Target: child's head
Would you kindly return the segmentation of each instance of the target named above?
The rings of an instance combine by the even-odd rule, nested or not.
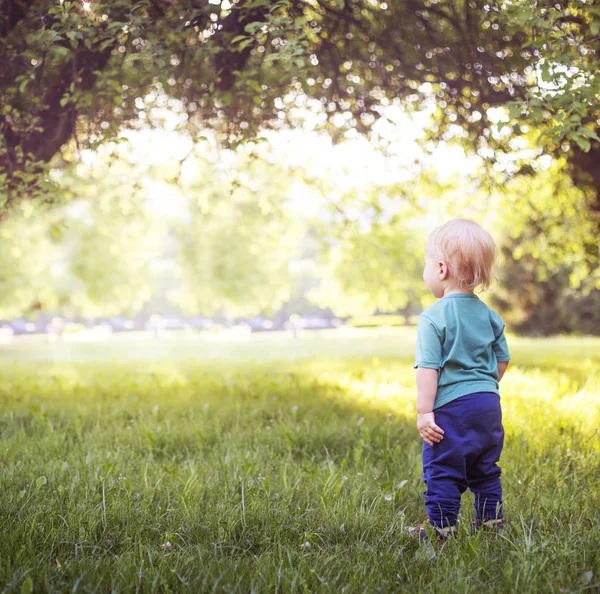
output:
[[[442,297],[446,289],[463,292],[473,292],[476,287],[480,287],[484,291],[490,287],[494,279],[494,267],[497,251],[492,238],[480,225],[468,219],[454,219],[431,231],[427,239],[425,251],[425,268],[423,277],[428,287],[435,297]]]

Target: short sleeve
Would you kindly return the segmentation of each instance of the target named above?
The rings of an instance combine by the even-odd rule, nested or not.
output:
[[[442,357],[442,341],[437,329],[433,322],[425,316],[421,315],[418,320],[417,331],[416,357],[415,359],[414,368],[420,367],[436,369],[440,369]]]
[[[492,344],[492,348],[496,356],[497,362],[505,362],[510,360],[510,355],[504,331],[504,326],[503,324],[501,331],[495,338]]]

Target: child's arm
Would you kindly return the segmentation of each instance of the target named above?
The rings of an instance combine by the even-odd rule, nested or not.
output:
[[[417,390],[417,428],[422,438],[429,446],[442,440],[444,432],[435,422],[435,416],[433,410],[437,390],[438,378],[438,370],[424,367],[418,367],[416,372]]]
[[[497,362],[498,370],[498,383],[501,380],[508,366],[509,362],[507,361]]]
[[[504,323],[500,317],[496,312],[491,311],[491,315],[492,327],[495,334],[495,338],[492,344],[492,348],[497,359],[498,383],[501,380],[508,366],[510,355],[505,334],[505,328]]]

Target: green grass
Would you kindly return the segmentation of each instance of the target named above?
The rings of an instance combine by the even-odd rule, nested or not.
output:
[[[507,528],[502,535],[463,533],[443,548],[410,540],[404,527],[424,520],[419,439],[414,426],[413,330],[308,334],[295,341],[287,336],[262,336],[250,341],[172,337],[161,341],[121,338],[105,344],[19,342],[0,348],[0,592],[434,592],[596,592],[600,590],[600,437],[599,339],[511,340],[513,363],[501,385],[507,440],[502,460]],[[472,518],[472,497],[464,495],[463,524]]]

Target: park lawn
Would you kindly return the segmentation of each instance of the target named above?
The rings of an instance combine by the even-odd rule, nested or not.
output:
[[[412,363],[413,335],[401,332],[306,335],[299,339],[262,337],[249,343],[157,342],[155,347],[124,341],[70,350],[69,345],[28,347],[1,347],[0,356],[0,592],[434,592],[591,592],[600,590],[600,377],[600,339],[511,340],[513,361],[501,385],[507,440],[502,460],[507,528],[502,534],[469,533],[472,498],[465,494],[461,535],[443,547],[414,541],[405,528],[424,519],[419,439],[415,429],[415,384]]]

